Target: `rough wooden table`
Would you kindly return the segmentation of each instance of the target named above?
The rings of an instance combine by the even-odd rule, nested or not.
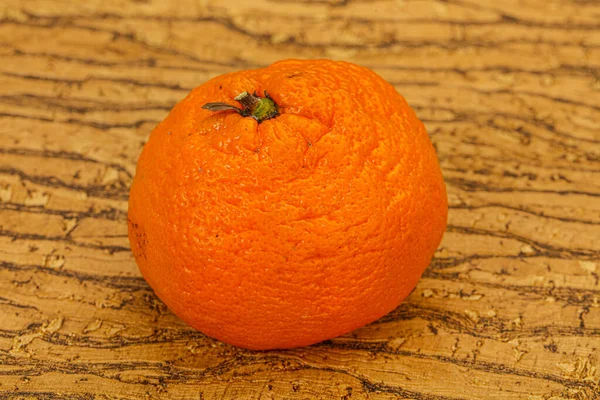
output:
[[[0,11],[0,399],[428,399],[596,399],[600,390],[600,3],[592,1],[559,0],[316,1],[208,1],[92,0],[83,2],[3,0]],[[448,187],[451,208],[447,233],[429,269],[409,299],[390,315],[349,335],[306,348],[284,351],[252,352],[226,346],[187,327],[167,310],[141,278],[130,253],[126,233],[127,196],[138,154],[154,125],[192,88],[215,75],[234,70],[262,66],[286,57],[347,59],[372,68],[396,86],[424,120],[438,152]]]

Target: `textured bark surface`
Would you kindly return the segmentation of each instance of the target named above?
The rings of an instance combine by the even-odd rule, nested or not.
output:
[[[307,1],[274,0],[232,1],[36,1],[3,0],[0,11],[0,399],[413,399],[434,400],[467,399],[595,399],[600,385],[600,2],[579,0]],[[253,352],[229,347],[191,330],[169,312],[141,278],[130,253],[126,233],[127,196],[138,154],[152,128],[190,89],[216,74],[267,64],[285,57],[324,57],[349,60],[372,68],[396,86],[425,122],[439,155],[449,189],[450,211],[448,231],[429,269],[409,299],[390,315],[351,334],[312,347],[287,351]]]

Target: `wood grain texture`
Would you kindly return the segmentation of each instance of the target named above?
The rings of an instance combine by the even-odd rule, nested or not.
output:
[[[39,0],[3,0],[0,11],[0,399],[405,399],[438,400],[477,399],[581,400],[600,399],[600,2],[580,0],[432,1],[291,0],[215,1],[92,0],[83,2]],[[450,210],[448,231],[427,272],[409,299],[391,314],[348,335],[306,348],[285,351],[251,352],[227,346],[190,329],[169,312],[143,281],[130,254],[126,229],[127,196],[138,154],[152,128],[190,89],[215,75],[239,69],[263,66],[285,57],[346,59],[372,68],[399,89],[424,121],[437,150],[449,190]]]

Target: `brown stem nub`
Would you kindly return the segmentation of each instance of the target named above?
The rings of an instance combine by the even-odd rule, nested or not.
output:
[[[234,111],[245,117],[251,115],[244,109],[243,109],[230,105],[226,103],[218,102],[215,102],[211,103],[207,103],[201,107],[204,109],[215,112],[222,111]]]
[[[279,115],[279,109],[277,105],[265,90],[264,95],[266,97],[260,97],[255,92],[251,94],[247,92],[243,92],[236,96],[234,99],[242,104],[243,108],[239,108],[222,102],[210,103],[205,104],[202,108],[211,111],[234,111],[245,117],[251,116],[259,123]]]

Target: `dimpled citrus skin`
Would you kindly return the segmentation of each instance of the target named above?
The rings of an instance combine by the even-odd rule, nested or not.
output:
[[[145,279],[167,306],[182,320],[207,335],[240,347],[255,349],[287,348],[308,345],[349,332],[376,320],[395,308],[413,290],[440,242],[446,226],[447,202],[445,187],[435,152],[422,123],[395,89],[372,71],[346,62],[285,60],[264,68],[220,75],[193,90],[153,131],[139,159],[129,199],[129,236],[133,254]],[[200,108],[208,102],[224,102],[240,107],[233,97],[245,91],[263,94],[265,90],[279,106],[281,115],[261,123],[233,112],[213,112]]]

